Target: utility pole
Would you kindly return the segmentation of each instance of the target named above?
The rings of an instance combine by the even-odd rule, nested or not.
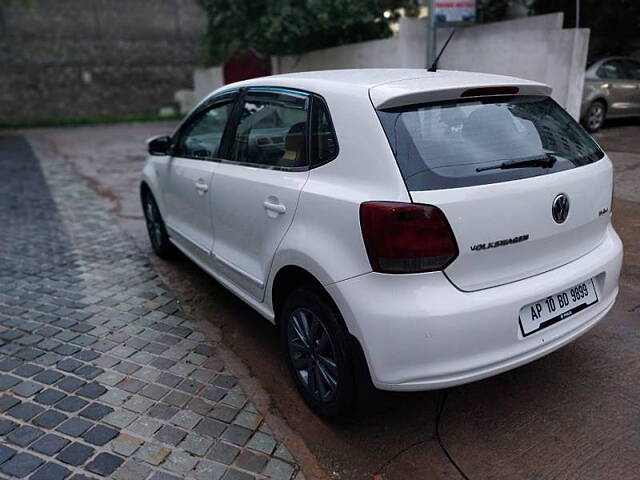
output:
[[[435,4],[436,0],[428,0],[428,11],[426,43],[426,68],[430,67],[434,61],[436,56],[436,46],[437,38],[435,12]]]

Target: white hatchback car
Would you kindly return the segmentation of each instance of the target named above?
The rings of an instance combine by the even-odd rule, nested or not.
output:
[[[313,410],[328,416],[343,414],[355,405],[359,373],[380,389],[409,391],[443,388],[488,377],[537,359],[579,337],[602,319],[616,301],[623,246],[611,224],[612,163],[594,141],[551,97],[548,86],[515,78],[462,72],[390,69],[369,69],[302,73],[259,78],[225,86],[202,101],[171,136],[149,140],[149,159],[142,174],[141,195],[153,249],[162,257],[176,247],[262,315],[278,325],[290,370],[298,388]]]

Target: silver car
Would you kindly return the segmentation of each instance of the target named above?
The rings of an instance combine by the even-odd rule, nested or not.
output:
[[[590,65],[586,71],[581,113],[581,120],[586,129],[590,132],[595,132],[601,128],[605,119],[627,117],[640,116],[640,61],[625,57],[608,57],[597,61]]]

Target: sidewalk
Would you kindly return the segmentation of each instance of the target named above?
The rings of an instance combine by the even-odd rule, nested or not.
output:
[[[37,159],[23,137],[0,137],[0,369],[0,478],[28,478],[36,480],[76,479],[102,477],[135,480],[185,478],[203,480],[268,478],[281,479],[302,478],[298,465],[277,439],[219,356],[211,340],[182,314],[178,304],[129,237],[123,233],[89,188],[58,159]]]

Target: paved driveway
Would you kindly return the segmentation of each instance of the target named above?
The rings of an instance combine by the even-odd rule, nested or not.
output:
[[[614,222],[626,245],[625,262],[618,303],[604,322],[578,341],[543,359],[497,377],[449,390],[439,426],[441,438],[452,458],[469,478],[601,478],[634,479],[640,470],[640,260],[640,127],[631,124],[606,129],[597,137],[616,165],[616,200],[614,204]],[[68,161],[101,195],[107,208],[117,216],[192,317],[219,327],[223,342],[245,362],[253,379],[262,384],[271,396],[271,412],[278,412],[303,439],[330,476],[343,479],[367,479],[378,473],[385,479],[462,478],[434,436],[438,393],[382,394],[373,399],[373,407],[345,424],[331,425],[315,417],[297,397],[277,348],[277,338],[271,326],[185,259],[171,263],[157,260],[149,251],[137,198],[136,179],[144,158],[143,140],[150,135],[171,131],[172,124],[132,125],[32,131],[28,134],[33,143]]]
[[[103,477],[129,480],[190,478],[201,480],[270,478],[291,479],[297,475],[298,467],[223,362],[208,328],[201,328],[180,310],[179,303],[149,264],[148,259],[103,208],[96,196],[62,160],[54,155],[38,159],[24,138],[17,136],[0,136],[0,478],[28,478],[35,480],[81,479]]]

